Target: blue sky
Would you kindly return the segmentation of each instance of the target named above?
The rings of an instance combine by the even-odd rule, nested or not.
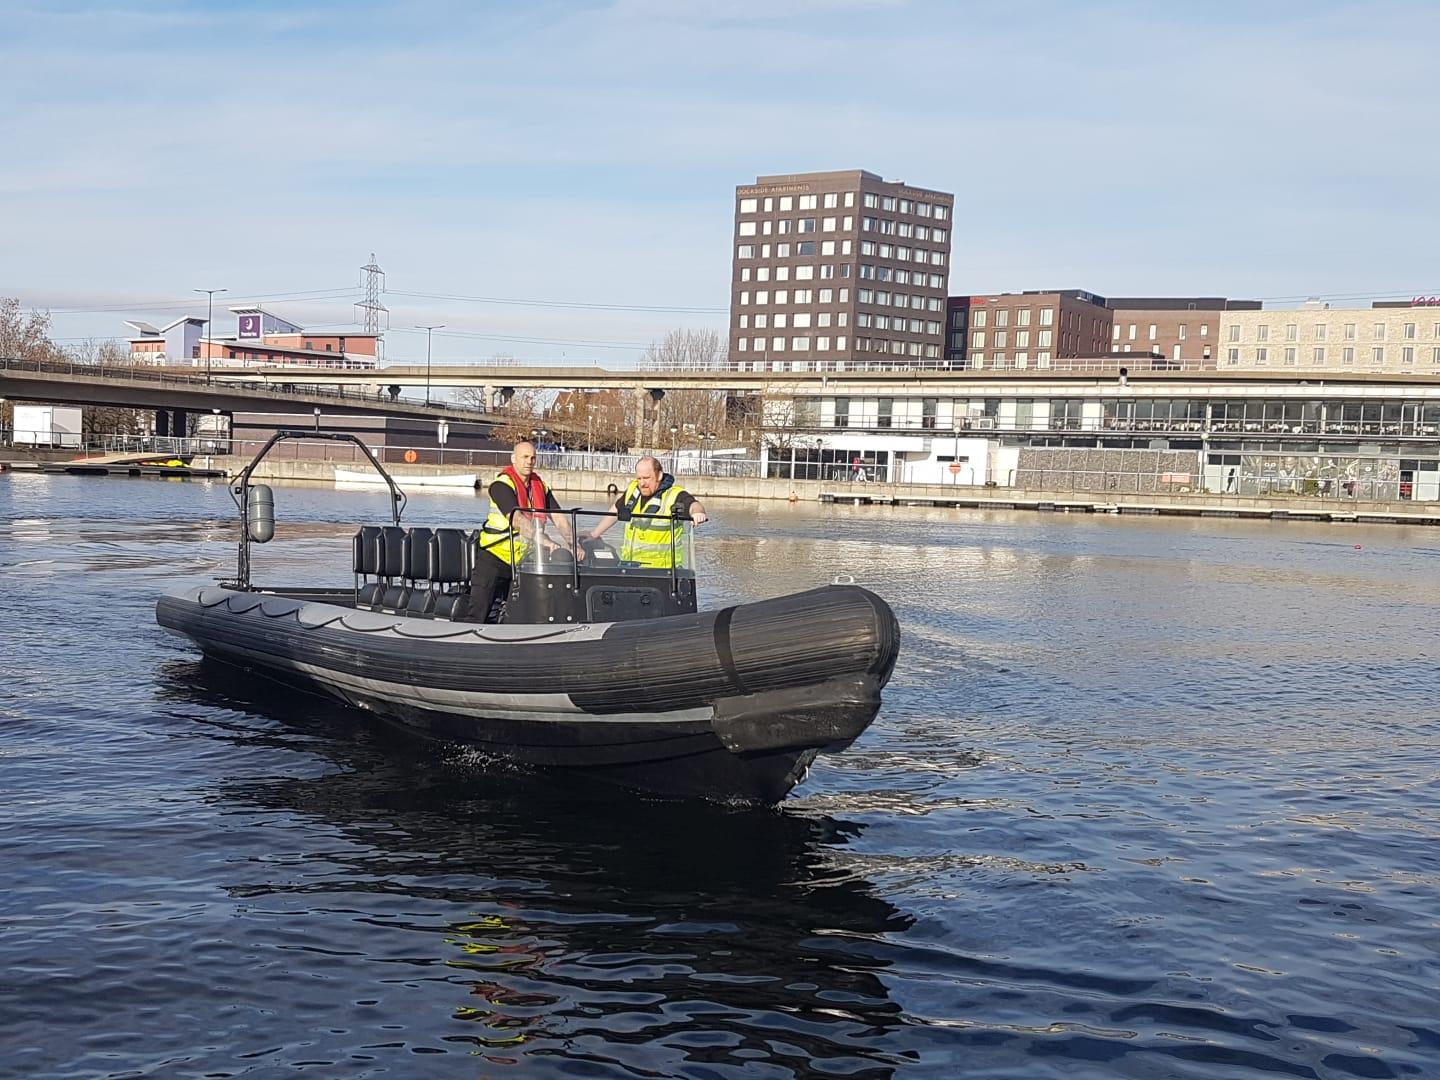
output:
[[[1440,7],[1436,2],[934,3],[893,0],[733,0],[725,5],[646,0],[575,3],[0,3],[0,293],[53,311],[56,337],[115,336],[131,314],[160,321],[203,305],[181,302],[193,287],[226,286],[233,298],[351,290],[372,250],[388,275],[392,359],[423,357],[422,323],[448,324],[434,339],[435,356],[626,359],[675,326],[725,326],[734,186],[759,174],[858,167],[956,193],[952,293],[1077,286],[1110,295],[1192,294],[1268,297],[1440,294],[1435,193],[1440,166],[1440,82],[1433,73]],[[347,297],[281,298],[273,307],[306,326],[346,325],[354,316]],[[587,309],[437,300],[401,292],[614,305]]]

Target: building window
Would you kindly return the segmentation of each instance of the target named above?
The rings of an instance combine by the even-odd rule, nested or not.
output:
[[[1383,346],[1375,346],[1372,350],[1372,362],[1377,365],[1383,365],[1385,357],[1385,351]]]
[[[798,201],[798,209],[802,211],[816,209],[817,203],[817,196],[813,195],[801,195]]]
[[[1349,365],[1353,365],[1355,351],[1353,347],[1344,347],[1342,350],[1342,364]]]
[[[1264,347],[1258,347],[1256,350],[1256,361],[1257,365],[1268,364],[1268,350]]]
[[[1293,342],[1298,340],[1298,324],[1286,324],[1285,331],[1285,340],[1288,342]]]
[[[1137,324],[1129,324],[1128,329],[1128,339],[1133,342],[1137,336]]]
[[[753,259],[755,256],[755,249],[754,245],[740,245],[737,250],[737,257],[742,260],[747,259]]]
[[[755,236],[757,231],[756,226],[756,222],[752,221],[743,221],[739,223],[739,236]]]
[[[825,193],[823,196],[823,208],[828,209],[837,208],[839,199],[838,193]]]
[[[748,339],[744,338],[739,338],[737,342],[737,351],[748,351]]]
[[[1356,340],[1357,334],[1357,324],[1353,323],[1345,323],[1343,329],[1343,338],[1347,341],[1352,341]]]
[[[815,241],[801,241],[796,244],[796,256],[815,256],[817,252]]]
[[[793,337],[791,340],[791,346],[793,351],[809,351],[811,338],[807,337]]]
[[[822,218],[821,227],[823,232],[831,233],[836,231],[837,227],[837,220],[834,216]]]
[[[1208,324],[1202,323],[1200,327],[1200,335],[1202,339],[1208,337]]]
[[[1294,366],[1297,362],[1297,349],[1292,346],[1284,348],[1284,364]]]
[[[1375,323],[1373,327],[1373,340],[1378,341],[1385,341],[1385,323]]]
[[[745,198],[740,201],[740,213],[745,214],[752,214],[757,212],[758,208],[758,200],[754,198]]]
[[[786,328],[787,324],[787,314],[782,312],[778,312],[774,314],[773,328],[778,329]]]
[[[823,336],[816,339],[816,351],[829,351],[830,347],[830,338],[827,336]]]
[[[768,328],[768,316],[764,313],[757,313],[754,317],[754,328],[759,329]]]
[[[1404,340],[1415,340],[1416,336],[1416,324],[1412,322],[1403,324],[1403,333],[1402,335]]]
[[[779,200],[779,205],[778,209],[782,212],[788,212],[793,210],[793,197],[789,196],[782,196]]]
[[[1401,359],[1401,363],[1405,365],[1410,365],[1414,363],[1414,348],[1410,346],[1402,347]]]
[[[785,351],[785,346],[786,342],[784,337],[771,337],[771,351],[781,352]]]
[[[855,192],[852,191],[844,193],[844,206],[847,208],[852,208],[855,204]],[[839,344],[836,348],[843,348],[843,344]]]
[[[1003,330],[996,330],[994,337],[994,347],[998,349],[1002,349],[1007,347],[1007,342],[1008,332]]]
[[[878,208],[879,204],[879,197],[873,193],[865,193],[863,199],[863,204],[865,208],[874,209]]]
[[[765,343],[765,338],[761,337],[756,337],[752,339],[752,351],[764,351]]]
[[[1182,341],[1186,340],[1187,334],[1187,324],[1179,324],[1178,331],[1178,340]]]
[[[802,218],[797,221],[796,232],[803,233],[815,233],[817,223],[815,218]]]
[[[1052,339],[1053,331],[1048,329],[1042,329],[1037,332],[1037,346],[1042,349],[1050,348],[1052,345]]]
[[[1227,362],[1230,364],[1238,364],[1240,359],[1240,349],[1236,347],[1231,347],[1227,349]]]
[[[767,213],[774,211],[774,199],[770,197],[766,197],[763,201],[763,210]]]
[[[1317,366],[1324,366],[1326,362],[1326,349],[1322,346],[1318,346],[1313,349],[1312,358],[1312,362]]]
[[[1237,324],[1231,324],[1227,326],[1227,342],[1239,342],[1241,339],[1241,327]]]
[[[1432,348],[1432,364],[1440,365],[1440,346]]]
[[[984,348],[986,344],[984,331],[977,330],[972,332],[971,343],[971,347],[977,349]]]
[[[1325,323],[1316,323],[1314,329],[1314,340],[1319,341],[1325,341],[1327,328]]]
[[[1153,342],[1158,339],[1157,328],[1157,324],[1149,324],[1149,340]]]
[[[739,328],[744,329],[748,329],[748,324],[749,316],[746,314],[740,314],[738,318],[739,320]]]
[[[1256,328],[1256,342],[1264,342],[1268,341],[1268,324],[1259,324]]]

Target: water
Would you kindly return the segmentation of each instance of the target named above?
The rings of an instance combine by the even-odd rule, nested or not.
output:
[[[906,635],[878,721],[848,754],[820,760],[807,783],[775,812],[656,801],[482,767],[461,752],[427,750],[343,708],[206,665],[152,623],[157,592],[225,574],[233,560],[231,503],[219,485],[0,475],[0,1076],[625,1077],[1375,1077],[1440,1075],[1437,724],[1438,533],[1392,528],[714,503],[705,543],[708,603],[776,595],[850,572],[891,599]],[[256,552],[257,580],[345,581],[349,531],[385,510],[380,496],[282,487],[279,541]],[[466,496],[415,495],[408,521],[474,526],[482,504]]]

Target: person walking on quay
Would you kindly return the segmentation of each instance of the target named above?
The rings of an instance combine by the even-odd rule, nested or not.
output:
[[[598,539],[618,521],[626,522],[620,559],[646,567],[670,569],[674,549],[674,520],[687,518],[697,525],[708,522],[708,515],[700,501],[663,470],[657,457],[647,456],[637,461],[636,476],[610,508],[610,514],[581,538],[587,540]]]

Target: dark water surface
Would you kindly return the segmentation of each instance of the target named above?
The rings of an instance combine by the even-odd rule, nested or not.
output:
[[[339,707],[206,664],[152,622],[157,592],[225,574],[233,563],[231,501],[219,485],[0,475],[0,1074],[7,1076],[786,1077],[1376,1077],[1440,1075],[1440,699],[1440,533],[1409,529],[717,503],[705,540],[708,604],[789,592],[848,571],[892,600],[906,636],[878,721],[848,754],[822,759],[796,795],[774,812],[650,800],[482,766],[461,751],[430,751]],[[300,583],[348,580],[348,532],[384,511],[379,496],[279,488],[280,541],[257,551],[257,579]],[[466,496],[416,495],[406,518],[416,524],[477,525],[483,504]]]

